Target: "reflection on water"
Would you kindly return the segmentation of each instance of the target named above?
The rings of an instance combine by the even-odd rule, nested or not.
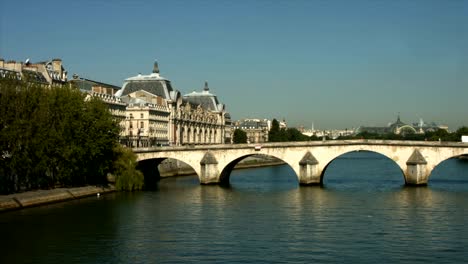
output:
[[[386,158],[358,153],[357,156],[339,158],[330,165],[325,175],[323,187],[299,187],[294,171],[286,165],[259,169],[236,170],[231,174],[231,187],[201,186],[195,176],[163,179],[155,192],[119,193],[20,211],[0,214],[1,241],[0,248],[9,254],[0,254],[0,263],[160,263],[205,262],[269,263],[278,262],[343,262],[374,263],[378,262],[435,263],[461,263],[468,259],[468,228],[465,224],[468,219],[468,163],[450,159],[436,168],[427,187],[417,188],[405,187],[403,177],[398,167]]]

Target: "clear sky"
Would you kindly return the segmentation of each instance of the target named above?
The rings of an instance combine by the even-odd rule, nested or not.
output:
[[[157,59],[163,76],[171,80],[174,86],[184,94],[202,88],[207,79],[211,90],[224,103],[234,119],[252,117],[286,119],[289,125],[310,127],[313,121],[315,128],[350,128],[362,125],[387,125],[400,113],[402,121],[409,123],[422,119],[448,125],[452,130],[468,123],[468,1],[446,0],[435,1],[425,0],[374,0],[362,1],[306,0],[260,0],[250,1],[236,0],[110,1],[96,0],[16,1],[0,1],[0,58],[24,61],[28,57],[32,62],[61,57],[70,77],[75,73],[83,77],[120,86],[126,78],[139,74],[151,73],[153,61]]]

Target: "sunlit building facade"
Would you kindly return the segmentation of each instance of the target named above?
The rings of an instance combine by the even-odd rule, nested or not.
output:
[[[210,92],[206,83],[203,92],[195,92],[182,96],[180,92],[174,89],[170,81],[160,75],[158,63],[155,62],[152,73],[148,75],[139,75],[126,79],[121,89],[115,95],[128,104],[125,129],[125,137],[134,137],[135,135],[140,139],[148,137],[147,143],[143,146],[154,146],[155,142],[162,145],[171,145],[176,146],[190,144],[220,144],[225,142],[226,130],[226,122],[229,117],[225,110],[225,106],[219,102],[216,96]],[[153,130],[157,133],[157,139],[151,139],[156,135],[150,133],[151,129],[151,124],[155,126]],[[167,136],[167,138],[161,137],[164,128]],[[149,119],[152,115],[155,119],[151,123]],[[132,128],[130,128],[130,123],[132,123]],[[153,114],[149,113],[153,110]],[[128,121],[131,119],[135,121]]]

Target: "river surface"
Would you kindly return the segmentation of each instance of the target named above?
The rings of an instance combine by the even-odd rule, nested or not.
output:
[[[455,159],[447,160],[434,170],[427,187],[405,187],[402,173],[392,161],[378,154],[359,152],[344,155],[334,161],[325,172],[324,187],[300,187],[292,169],[286,165],[255,169],[236,170],[231,174],[231,187],[201,186],[195,176],[162,179],[156,192],[117,193],[0,214],[0,263],[199,263],[456,263],[468,263],[468,162]]]

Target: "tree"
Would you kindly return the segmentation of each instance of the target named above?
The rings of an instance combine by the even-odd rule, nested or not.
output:
[[[41,188],[52,188],[56,186],[81,186],[89,184],[107,184],[106,176],[112,167],[114,148],[118,143],[119,126],[113,119],[105,104],[97,99],[87,100],[79,90],[66,87],[56,87],[46,88],[39,84],[11,79],[0,78],[0,193],[8,193]]]
[[[461,137],[464,136],[468,136],[468,127],[464,126],[462,127],[461,127],[455,132],[456,136],[454,137],[456,137],[455,141],[461,141]]]
[[[236,144],[243,143],[247,143],[247,136],[246,132],[240,129],[235,129],[233,135],[233,142]]]
[[[116,155],[115,163],[114,161],[113,166],[113,173],[116,178],[116,189],[119,190],[128,191],[141,190],[144,184],[144,177],[142,173],[136,169],[137,162],[136,159],[136,155],[129,149],[119,145],[117,145],[114,150]]]
[[[308,141],[309,139],[310,138],[300,132],[298,129],[294,128],[288,128],[286,131],[287,136],[287,140],[290,141]]]
[[[272,125],[270,131],[269,130],[268,136],[269,142],[280,142],[282,137],[282,135],[280,135],[280,131],[279,122],[275,119],[272,120]]]

